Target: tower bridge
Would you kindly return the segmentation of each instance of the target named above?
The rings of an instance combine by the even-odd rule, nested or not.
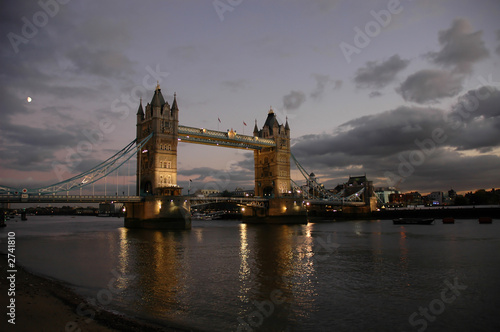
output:
[[[179,125],[179,110],[175,93],[171,106],[164,99],[159,85],[157,85],[152,100],[144,108],[141,99],[137,113],[137,139],[138,145],[153,132],[155,136],[143,145],[137,156],[138,163],[137,172],[138,181],[137,186],[137,192],[155,195],[180,195],[181,188],[177,185],[177,151],[179,142],[201,144],[242,149],[250,149],[254,151],[255,180],[255,196],[261,196],[270,198],[282,196],[291,192],[290,167],[290,130],[288,121],[284,124],[279,124],[275,113],[270,109],[263,128],[259,130],[256,122],[252,136],[241,135],[232,130],[225,132]]]
[[[290,128],[287,120],[280,124],[273,110],[269,110],[263,127],[259,129],[256,119],[252,136],[239,134],[231,129],[225,132],[179,125],[179,109],[175,94],[171,105],[164,100],[159,83],[150,102],[143,107],[141,98],[136,116],[136,138],[124,148],[107,160],[88,171],[55,184],[33,189],[25,189],[0,186],[0,203],[29,202],[99,202],[110,200],[125,203],[126,208],[125,227],[187,229],[191,228],[190,205],[203,204],[214,198],[199,198],[182,196],[182,189],[177,182],[177,152],[179,143],[191,143],[250,150],[254,152],[255,197],[247,198],[231,198],[232,202],[246,206],[243,215],[245,222],[298,223],[307,223],[306,203],[304,199],[309,199],[311,204],[322,205],[325,197],[331,201],[340,198],[329,195],[323,190],[323,200],[315,201],[314,192],[323,187],[314,179],[310,178],[290,152]],[[137,161],[136,178],[136,195],[81,195],[81,189],[94,183],[110,174],[130,160],[135,155]],[[290,176],[290,164],[291,156],[306,179],[314,195],[301,193],[298,197]],[[69,195],[70,190],[80,189],[79,195]],[[352,205],[359,205],[359,202],[351,201]],[[350,198],[345,204],[349,205]]]
[[[137,143],[141,144],[149,135],[154,134],[137,152],[137,192],[139,196],[146,196],[145,202],[127,204],[127,216],[124,224],[129,227],[154,227],[164,225],[182,228],[182,222],[189,224],[187,200],[181,200],[182,189],[177,182],[177,156],[178,144],[182,142],[252,150],[254,154],[255,184],[255,196],[268,200],[268,208],[264,211],[256,206],[245,210],[246,221],[275,221],[286,216],[286,222],[296,222],[307,223],[304,205],[293,199],[290,175],[290,129],[287,119],[285,124],[280,124],[274,112],[270,109],[263,127],[259,129],[256,122],[252,136],[238,134],[232,130],[225,132],[179,125],[179,110],[175,93],[171,106],[164,98],[158,83],[151,101],[143,107],[141,99],[137,113]],[[168,209],[163,207],[170,206],[176,201],[175,209]],[[157,212],[151,213],[155,203]],[[169,219],[173,221],[161,222]]]

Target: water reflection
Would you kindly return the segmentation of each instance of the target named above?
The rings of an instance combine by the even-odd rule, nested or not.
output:
[[[130,241],[127,240],[127,235],[128,229],[124,227],[120,228],[119,239],[120,237],[119,243],[118,262],[117,273],[118,275],[115,287],[121,290],[126,289],[129,285],[129,279],[125,276],[130,276],[128,269],[130,265],[130,257],[129,253]],[[136,277],[132,277],[132,279]]]
[[[123,231],[121,245],[120,262],[122,266],[127,266],[130,274],[135,276],[130,286],[134,293],[134,297],[131,301],[133,308],[140,311],[142,315],[159,317],[178,313],[186,310],[186,304],[181,301],[182,292],[186,287],[186,271],[183,261],[186,232],[169,232],[127,229]]]
[[[406,286],[410,286],[409,279],[409,270],[408,272],[409,264],[408,252],[407,241],[407,235],[404,226],[401,226],[400,230],[399,243],[399,263],[400,273],[401,279],[405,282]]]
[[[239,278],[240,284],[241,284],[240,289],[240,300],[243,302],[248,302],[248,299],[244,299],[249,290],[250,268],[249,260],[250,254],[247,235],[247,224],[240,224],[240,251],[239,255],[240,259]]]
[[[299,316],[307,315],[312,306],[316,292],[314,288],[315,272],[315,264],[313,248],[313,239],[310,227],[299,225],[295,226],[279,225],[261,225],[241,224],[240,229],[240,245],[239,294],[240,306],[238,320],[241,328],[246,324],[251,327],[260,330],[270,330],[283,329]],[[308,310],[295,311],[292,303],[299,303],[310,304]]]
[[[372,254],[374,273],[380,277],[384,272],[386,268],[386,262],[384,262],[384,253],[382,240],[382,236],[381,225],[380,221],[376,221],[371,223],[372,228],[371,237],[370,235],[371,242]]]
[[[195,222],[190,232],[162,232],[150,230],[126,230],[112,220],[60,220],[55,224],[55,216],[45,220],[40,217],[36,223],[10,224],[9,230],[23,235],[16,244],[16,257],[29,269],[74,284],[85,298],[102,299],[107,290],[112,292],[112,301],[103,308],[163,324],[173,322],[191,329],[218,331],[235,331],[242,322],[250,327],[242,331],[332,331],[387,331],[412,329],[408,319],[420,306],[432,308],[440,294],[445,279],[453,283],[455,279],[468,287],[453,303],[446,303],[446,310],[433,322],[429,322],[429,330],[498,330],[498,276],[500,272],[499,239],[500,222],[485,228],[477,224],[477,220],[462,221],[448,227],[437,224],[431,227],[394,226],[391,221],[377,222],[370,221],[287,226],[241,225],[236,221]],[[66,235],[68,221],[74,230]],[[333,246],[337,242],[342,245],[338,250]]]

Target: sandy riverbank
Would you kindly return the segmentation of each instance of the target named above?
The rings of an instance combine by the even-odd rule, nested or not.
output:
[[[75,312],[80,303],[85,302],[82,298],[60,282],[40,277],[30,273],[18,265],[15,275],[15,325],[9,323],[8,308],[10,296],[8,296],[9,284],[7,269],[7,255],[0,253],[0,273],[1,277],[0,284],[0,304],[2,315],[0,322],[0,331],[65,331],[69,332],[90,331],[104,332],[113,331],[182,331],[177,329],[158,326],[134,320],[89,306],[96,314],[93,320],[88,316],[82,317]]]

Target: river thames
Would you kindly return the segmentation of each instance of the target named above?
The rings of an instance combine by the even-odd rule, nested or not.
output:
[[[127,229],[123,227],[123,219],[113,218],[54,216],[29,216],[27,221],[8,221],[8,226],[0,230],[2,252],[6,253],[7,232],[16,232],[16,261],[33,273],[59,280],[102,309],[158,324],[170,323],[198,331],[500,331],[500,220],[494,220],[492,224],[478,224],[477,220],[456,220],[455,224],[444,225],[439,218],[431,225],[395,225],[389,220],[366,220],[300,225],[250,225],[235,221],[193,221],[191,230],[177,232]],[[90,308],[83,304],[76,310],[84,317],[91,317]]]

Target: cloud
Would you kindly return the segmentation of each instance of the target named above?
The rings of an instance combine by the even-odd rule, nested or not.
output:
[[[253,154],[249,154],[251,156],[240,162],[235,162],[229,165],[227,169],[216,169],[208,167],[198,167],[190,169],[182,169],[178,170],[178,175],[187,177],[192,180],[192,184],[193,188],[204,189],[217,189],[221,191],[226,189],[231,190],[237,187],[243,187],[252,186],[254,182],[253,159]]]
[[[373,91],[371,92],[370,92],[369,96],[370,98],[374,98],[382,96],[382,95],[383,94],[378,91]]]
[[[304,92],[295,90],[291,90],[287,95],[283,96],[283,105],[286,110],[295,110],[299,108],[305,101],[306,100],[306,96]]]
[[[136,62],[130,59],[126,51],[130,41],[129,24],[121,20],[114,20],[107,17],[87,19],[83,16],[75,19],[75,8],[71,5],[59,7],[59,13],[49,19],[48,24],[38,29],[37,34],[26,43],[19,45],[19,53],[15,53],[7,37],[0,41],[4,77],[0,79],[1,89],[7,89],[15,95],[24,96],[28,94],[34,97],[44,96],[46,101],[53,97],[52,106],[64,99],[72,99],[75,104],[77,98],[87,101],[105,99],[115,92],[116,87],[121,86],[125,80],[136,74],[135,70]],[[6,7],[9,19],[0,23],[0,30],[21,34],[23,24],[22,17],[33,18],[33,13],[40,12],[41,8],[34,2],[28,8],[26,4]],[[77,104],[82,105],[79,99]]]
[[[358,88],[372,88],[379,89],[384,87],[393,82],[397,74],[408,66],[410,61],[401,59],[398,55],[393,55],[384,62],[370,61],[366,63],[365,67],[359,68],[356,72],[354,80]]]
[[[122,52],[111,49],[90,50],[89,48],[82,46],[74,48],[67,53],[67,58],[72,62],[74,67],[73,70],[78,73],[83,73],[106,77],[125,77],[134,73],[133,67],[135,62],[129,60]]]
[[[127,22],[100,18],[87,21],[76,29],[75,35],[69,36],[64,34],[63,38],[73,38],[74,42],[66,44],[70,45],[64,55],[69,62],[73,65],[73,71],[78,74],[88,74],[110,78],[125,78],[135,73],[134,68],[135,62],[129,59],[126,54],[125,49],[130,46],[131,37],[130,26]]]
[[[0,163],[1,168],[10,169],[20,171],[33,171],[40,172],[52,170],[51,163],[55,158],[54,151],[51,147],[25,145],[19,144],[13,145],[9,144],[9,145],[0,149],[1,156]]]
[[[342,87],[343,81],[341,80],[332,80],[329,75],[315,74],[311,75],[314,79],[316,84],[314,88],[310,94],[310,97],[316,100],[320,100],[324,95],[325,92],[328,86],[333,83],[333,90],[340,90]]]
[[[482,31],[473,32],[472,27],[467,19],[461,18],[454,20],[449,30],[443,30],[439,32],[439,42],[442,47],[439,52],[432,52],[428,54],[429,58],[437,64],[447,67],[451,67],[455,72],[468,74],[472,72],[472,65],[476,62],[481,60],[489,56],[489,52],[486,48],[482,39]]]
[[[415,171],[405,179],[402,185],[405,189],[426,191],[445,190],[453,187],[457,190],[496,186],[500,185],[497,172],[500,167],[500,156],[491,151],[500,147],[500,90],[490,87],[482,87],[463,94],[449,110],[429,107],[403,106],[377,114],[365,116],[346,122],[330,133],[303,136],[293,140],[292,151],[307,171],[317,174],[330,187],[346,180],[347,176],[366,173],[379,186],[388,186],[386,172],[397,173],[401,160],[409,160],[410,156],[418,154],[424,156],[422,162],[415,166]],[[434,139],[436,131],[441,133],[439,142]]]
[[[457,102],[452,106],[452,110],[447,116],[450,127],[456,128],[452,142],[453,146],[460,150],[470,150],[474,149],[480,152],[488,152],[500,146],[500,91],[492,87],[487,87],[483,87],[469,91],[460,97]]]
[[[332,82],[332,81],[328,75],[314,74],[312,75],[316,82],[316,85],[310,95],[313,99],[321,99],[328,84]]]
[[[200,58],[200,52],[197,46],[193,45],[186,45],[184,46],[180,46],[169,49],[168,53],[169,57],[182,61],[186,63],[193,63],[199,60]]]
[[[14,96],[4,86],[0,84],[0,95],[8,111],[1,114],[2,118],[0,122],[0,167],[6,170],[29,171],[36,171],[40,172],[52,170],[51,164],[53,160],[57,160],[56,154],[63,155],[63,164],[66,153],[66,147],[75,149],[80,142],[89,140],[84,134],[85,130],[92,130],[99,127],[94,123],[80,120],[75,122],[75,117],[70,115],[66,108],[56,106],[46,107],[38,111],[30,111],[26,101]],[[32,120],[20,122],[15,119],[19,116],[28,116]]]
[[[9,169],[31,171],[47,171],[52,170],[52,161],[57,160],[56,154],[63,154],[62,163],[66,165],[73,165],[73,161],[63,157],[71,155],[75,157],[80,155],[74,151],[80,142],[88,142],[88,138],[84,134],[84,130],[96,127],[88,123],[70,124],[58,126],[49,123],[45,124],[40,127],[34,127],[30,125],[16,124],[9,121],[5,121],[0,124],[0,129],[2,133],[2,143],[0,165],[4,168]],[[92,151],[97,147],[93,144]],[[81,172],[85,169],[79,169]]]
[[[452,97],[456,95],[461,91],[463,76],[454,74],[441,70],[421,70],[407,77],[407,78],[396,90],[404,99],[406,101],[410,101],[420,103],[420,104],[434,102],[446,97]]]
[[[294,144],[293,150],[308,159],[314,156],[327,156],[333,153],[339,153],[354,157],[365,156],[382,157],[396,153],[411,147],[416,136],[427,137],[431,135],[434,128],[444,125],[444,112],[436,108],[408,107],[403,106],[375,115],[364,116],[347,122],[338,127],[332,135],[325,134],[305,136]]]
[[[218,172],[220,172],[220,170],[215,169],[207,167],[196,167],[198,168],[194,168],[187,170],[179,170],[178,173],[180,175],[191,177],[193,181],[203,181],[209,177],[212,176]]]
[[[236,80],[226,80],[222,82],[221,83],[222,87],[225,88],[229,89],[230,91],[235,92],[242,91],[248,88],[249,84],[248,80],[243,79],[240,79]]]

